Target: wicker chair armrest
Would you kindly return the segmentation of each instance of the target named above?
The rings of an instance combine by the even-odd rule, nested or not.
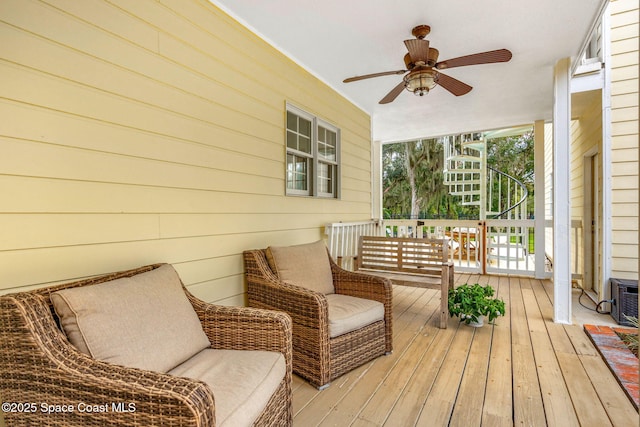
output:
[[[384,304],[390,303],[392,298],[392,284],[390,280],[382,277],[359,272],[353,272],[342,268],[331,260],[331,267],[334,280],[334,286],[337,293],[363,298],[376,300]]]
[[[247,283],[247,291],[250,304],[263,308],[285,311],[292,317],[294,324],[316,329],[325,329],[328,334],[328,311],[326,297],[321,293],[302,287],[290,282],[280,280],[271,270],[267,263],[263,252],[259,250],[253,250],[244,252]]]
[[[0,345],[6,348],[0,355],[0,390],[3,400],[35,404],[35,411],[28,413],[4,413],[8,425],[36,425],[52,423],[59,425],[111,425],[118,426],[141,425],[165,425],[204,426],[215,425],[215,410],[214,397],[210,389],[202,382],[161,373],[129,368],[98,361],[76,350],[57,327],[45,302],[33,294],[0,297]],[[58,404],[58,409],[73,408],[72,412],[62,410],[48,413],[45,409]],[[24,387],[25,380],[30,384],[28,388]],[[94,409],[88,413],[87,408]]]
[[[213,348],[222,349],[275,351],[283,354],[289,368],[291,367],[292,347],[292,321],[289,315],[281,311],[267,310],[247,307],[225,306],[210,304],[198,299],[189,293],[189,298],[201,321],[204,330],[211,343]]]

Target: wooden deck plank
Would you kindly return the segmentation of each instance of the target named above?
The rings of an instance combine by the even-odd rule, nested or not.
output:
[[[456,398],[456,402],[451,417],[451,425],[480,426],[484,401],[491,346],[492,334],[494,327],[490,325],[485,325],[484,327],[475,329],[474,334],[459,390]]]
[[[435,382],[416,424],[418,426],[434,426],[447,425],[451,416],[466,363],[473,338],[475,330],[469,327],[459,327],[453,340],[450,348],[438,374]]]
[[[329,388],[320,392],[295,375],[293,385],[294,427],[339,425],[364,426],[411,426],[420,425],[439,426],[562,425],[612,425],[618,427],[638,425],[638,414],[596,350],[578,326],[553,324],[552,319],[552,300],[549,282],[515,277],[502,277],[456,274],[455,283],[491,283],[506,302],[507,316],[498,319],[496,326],[476,330],[449,318],[447,330],[437,329],[439,292],[431,289],[394,286],[394,354],[374,360],[334,381]],[[472,384],[480,384],[479,398],[471,397]],[[594,313],[594,324],[599,318]]]
[[[358,416],[359,419],[364,419],[376,423],[380,425],[384,423],[400,395],[413,375],[419,363],[422,359],[427,351],[429,351],[433,342],[436,332],[433,327],[429,328],[425,328],[425,333],[420,334],[415,337],[407,351],[393,368],[372,397],[364,407]]]
[[[529,288],[523,288],[522,293],[534,354],[547,423],[551,425],[566,426],[579,426],[578,422],[567,387],[562,377],[562,373],[541,312],[530,282]]]
[[[512,353],[514,424],[519,425],[534,426],[545,425],[546,421],[537,370],[531,342],[520,280],[517,278],[509,280],[512,285],[510,294]]]
[[[394,326],[402,328],[394,334],[394,350],[393,354],[378,360],[368,376],[361,379],[353,388],[348,399],[339,402],[327,417],[322,420],[322,425],[348,425],[350,421],[356,418],[371,399],[380,393],[380,388],[387,378],[407,356],[410,360],[418,352],[411,348],[420,335],[429,336],[424,330],[429,328],[426,324],[431,321],[439,306],[438,292],[433,290],[429,292],[422,292],[423,296],[417,300],[421,302],[412,305],[413,309],[405,311],[399,320],[400,324]]]
[[[510,325],[510,318],[507,316],[497,319],[493,332],[489,365],[481,425],[497,427],[502,426],[512,426],[513,402],[512,398],[513,394],[512,357]],[[510,299],[510,285],[508,277],[494,277],[490,284],[497,282],[497,295],[505,301],[506,312],[511,314]]]
[[[367,366],[377,363],[381,366],[375,372],[384,374],[388,365],[393,363],[395,354],[402,354],[413,338],[421,327],[420,320],[416,323],[414,319],[420,314],[426,318],[435,311],[427,305],[439,294],[434,289],[429,292],[421,292],[394,307],[394,354],[377,359]],[[307,384],[306,387],[317,392],[308,391],[310,400],[301,408],[294,404],[294,412],[296,419],[302,422],[320,422],[331,413],[327,412],[322,417],[318,417],[317,412],[330,407],[332,414],[345,395],[341,393],[325,393],[319,392],[313,387]],[[394,291],[398,290],[410,296],[414,294],[415,288],[398,289],[394,287]],[[369,396],[373,390],[363,390],[359,387],[358,391],[361,396]],[[340,383],[337,387],[355,387],[359,384],[355,382],[350,384]],[[439,306],[439,299],[431,304]],[[332,383],[326,391],[337,385]],[[371,382],[372,376],[368,376],[368,381]],[[361,378],[357,376],[358,383]],[[349,376],[350,372],[344,376]]]
[[[450,319],[447,330],[438,330],[430,351],[422,358],[415,371],[412,377],[396,402],[391,412],[385,422],[388,426],[407,426],[414,425],[419,416],[432,388],[439,371],[448,351],[451,347],[451,343],[460,324]]]
[[[608,417],[606,412],[602,406],[594,403],[599,401],[598,396],[579,358],[576,354],[562,353],[557,353],[557,358],[570,394],[576,414],[581,426],[605,427],[612,425]]]
[[[607,413],[613,426],[618,427],[623,427],[640,425],[638,413],[632,406],[625,393],[611,373],[605,363],[599,355],[594,356],[579,356],[582,363],[591,380],[594,385],[600,401],[603,407]]]

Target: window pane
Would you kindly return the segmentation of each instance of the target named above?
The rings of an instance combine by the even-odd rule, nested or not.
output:
[[[319,163],[318,168],[319,168],[318,175],[318,191],[321,193],[327,193],[334,194],[333,185],[333,177],[335,168],[336,167],[325,163]]]
[[[287,135],[286,137],[287,147],[296,150],[302,151],[306,153],[311,153],[311,121],[298,116],[287,110]]]
[[[287,130],[287,134],[286,138],[287,142],[287,146],[288,148],[297,149],[297,135],[291,131]]]
[[[294,114],[288,111],[287,114],[287,129],[297,132],[298,128],[297,123],[297,116]]]
[[[320,127],[319,126],[318,150],[319,156],[324,159],[334,161],[336,160],[336,145],[337,137],[336,132]]]
[[[311,153],[311,140],[309,137],[303,136],[299,136],[298,144],[299,144],[297,149],[300,151],[307,153]]]
[[[307,191],[308,187],[308,159],[291,154],[287,154],[287,188],[290,189]]]
[[[298,117],[299,124],[299,128],[298,130],[300,134],[305,136],[309,138],[310,140],[311,136],[311,121],[305,119],[301,117]]]

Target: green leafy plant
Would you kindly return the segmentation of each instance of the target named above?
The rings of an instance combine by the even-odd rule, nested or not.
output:
[[[505,305],[503,300],[498,298],[494,298],[494,289],[489,285],[483,286],[476,283],[472,285],[468,284],[464,284],[454,289],[449,289],[448,300],[448,308],[450,316],[457,316],[467,324],[474,322],[478,322],[481,316],[486,316],[489,322],[493,322],[497,317],[505,315]]]

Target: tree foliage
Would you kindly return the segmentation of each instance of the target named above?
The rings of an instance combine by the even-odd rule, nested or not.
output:
[[[469,218],[477,218],[479,210],[477,206],[462,206],[457,197],[450,195],[447,187],[444,183],[444,147],[439,139],[421,139],[402,143],[385,144],[382,151],[383,161],[383,206],[385,218],[446,218],[450,219]],[[519,136],[492,139],[487,145],[487,164],[507,173],[522,181],[528,187],[530,198],[533,198],[534,170],[534,162],[533,133],[529,133]],[[533,203],[529,203],[529,210],[533,211]]]

